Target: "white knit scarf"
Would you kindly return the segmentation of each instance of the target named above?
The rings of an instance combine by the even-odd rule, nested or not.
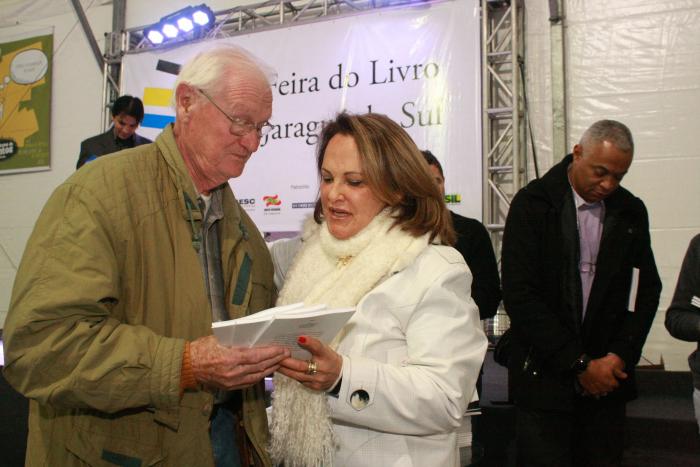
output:
[[[400,271],[412,262],[427,246],[429,235],[414,237],[397,227],[391,228],[394,220],[386,209],[379,214],[359,233],[347,240],[338,240],[331,235],[325,223],[319,225],[310,220],[306,223],[303,236],[303,245],[286,276],[287,280],[280,294],[277,304],[281,305],[304,301],[306,305],[325,304],[332,308],[356,306],[365,295],[394,272]],[[308,389],[296,381],[277,373],[274,377],[274,386],[271,431],[272,437],[271,454],[274,464],[284,463],[285,467],[331,466],[336,445],[326,394]],[[331,346],[336,348],[345,334],[346,325],[335,338]]]

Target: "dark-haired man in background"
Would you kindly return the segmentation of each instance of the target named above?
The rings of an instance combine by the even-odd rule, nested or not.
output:
[[[118,98],[114,103],[111,110],[113,125],[104,133],[88,138],[81,143],[79,158],[75,169],[79,169],[84,164],[104,155],[141,145],[151,143],[152,141],[135,133],[144,117],[144,107],[142,102],[139,98],[128,95],[124,95]]]
[[[454,228],[457,235],[457,242],[454,246],[462,255],[472,274],[471,294],[479,310],[480,319],[484,320],[495,316],[501,300],[501,291],[499,273],[496,259],[488,231],[482,223],[475,219],[465,217],[450,211]],[[471,449],[472,453],[471,465],[477,466],[480,460],[484,458],[485,440],[478,416],[471,417],[472,433],[473,437]],[[442,166],[437,158],[428,150],[421,151],[438,186],[443,196],[445,195],[445,180]],[[476,386],[479,397],[482,393],[482,387],[483,365]]]
[[[490,318],[495,315],[501,300],[500,282],[497,263],[488,232],[482,223],[474,219],[462,216],[450,211],[454,227],[457,234],[457,241],[454,247],[461,253],[473,275],[472,290],[472,297],[477,305],[481,320]],[[442,166],[436,157],[428,149],[422,152],[434,178],[444,197],[445,191],[445,181]]]

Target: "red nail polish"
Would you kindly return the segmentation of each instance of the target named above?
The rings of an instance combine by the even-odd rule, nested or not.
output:
[[[307,343],[306,342],[306,337],[304,336],[299,336],[298,339],[298,343],[303,344]]]

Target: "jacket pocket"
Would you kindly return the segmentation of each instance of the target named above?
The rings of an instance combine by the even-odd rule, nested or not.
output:
[[[101,467],[123,466],[128,467],[141,467],[162,465],[166,457],[162,447],[162,428],[152,420],[152,415],[148,413],[140,413],[116,420],[114,415],[77,415],[75,428],[67,440],[66,449],[87,465]]]
[[[237,318],[260,311],[273,306],[273,294],[272,290],[262,283],[251,281],[246,291],[244,299],[241,303],[231,303],[229,313],[232,319]]]

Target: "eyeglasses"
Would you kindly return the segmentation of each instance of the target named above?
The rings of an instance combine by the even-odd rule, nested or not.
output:
[[[204,90],[197,88],[200,93],[206,97],[209,102],[231,122],[230,131],[234,135],[242,137],[255,130],[259,138],[267,134],[272,129],[272,125],[267,121],[257,125],[248,120],[236,117],[233,117],[226,113]]]

